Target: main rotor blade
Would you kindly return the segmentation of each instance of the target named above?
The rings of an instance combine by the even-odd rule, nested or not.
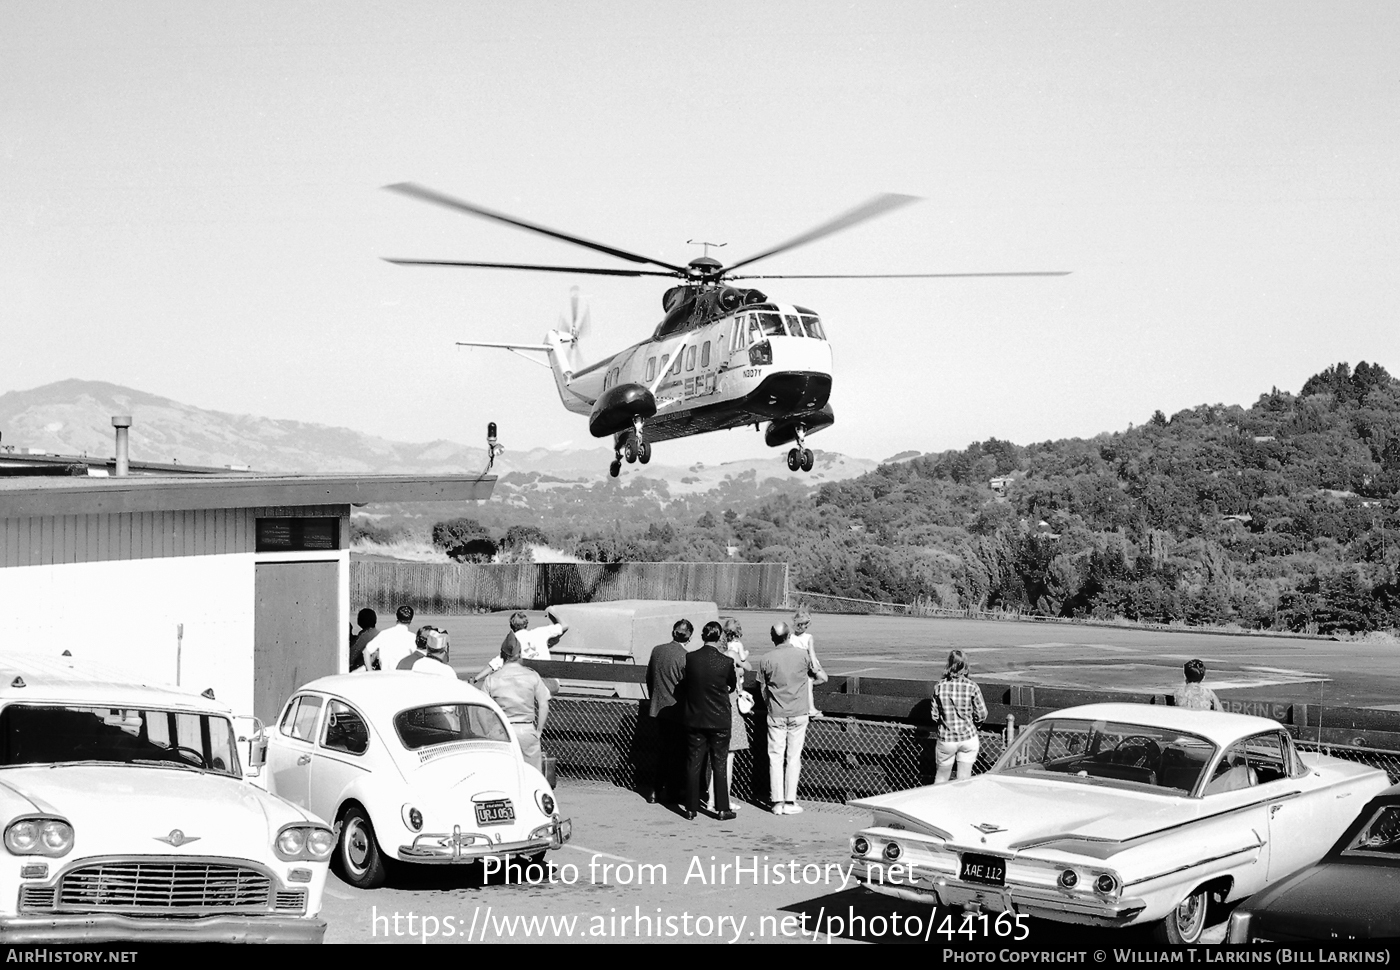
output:
[[[635,270],[610,269],[590,267],[574,267],[527,264],[395,258],[382,257],[385,261],[398,265],[415,265],[506,269],[630,277],[641,277],[645,276],[670,278],[686,275],[681,273]]]
[[[1072,271],[1013,271],[1005,272],[914,273],[910,274],[763,274],[730,276],[726,274],[726,279],[878,279],[901,278],[966,278],[989,277],[1050,277],[1071,275]]]
[[[729,275],[729,271],[765,258],[802,246],[831,234],[854,226],[862,222],[913,202],[920,200],[916,197],[898,194],[881,194],[847,212],[779,245],[733,264],[726,268],[725,275]]]
[[[684,268],[608,246],[509,216],[446,195],[413,183],[396,183],[384,187],[389,190],[428,202],[544,235],[636,263],[645,263],[663,267],[683,276],[687,274]]]

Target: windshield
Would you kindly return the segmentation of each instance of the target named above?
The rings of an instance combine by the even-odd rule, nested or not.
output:
[[[49,765],[97,761],[133,764],[163,764],[197,768],[241,777],[232,725],[227,716],[130,708],[20,705],[8,705],[0,713],[0,765]]]
[[[776,313],[754,313],[751,318],[761,329],[765,336],[782,336],[786,335],[780,315]]]
[[[446,704],[413,709],[401,712],[394,717],[394,725],[400,739],[407,749],[413,750],[444,743],[476,740],[509,741],[509,734],[499,715],[489,707],[477,704]]]
[[[1343,849],[1343,855],[1364,858],[1400,858],[1400,806],[1390,805],[1379,808]]]
[[[1052,719],[1036,722],[1009,747],[992,771],[1003,774],[1037,774],[1052,773],[1072,779],[1112,787],[1149,788],[1177,794],[1194,793],[1204,770],[1216,752],[1215,745],[1201,737],[1172,730],[1118,722]]]

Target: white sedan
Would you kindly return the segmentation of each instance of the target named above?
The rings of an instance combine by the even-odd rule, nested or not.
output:
[[[461,864],[491,858],[503,865],[511,860],[540,863],[548,849],[561,847],[571,835],[571,820],[561,818],[553,791],[541,773],[524,761],[511,725],[488,695],[464,682],[404,671],[328,676],[305,685],[290,698],[268,735],[267,774],[269,790],[337,824],[340,833],[333,863],[346,882],[364,889],[384,884],[390,862]]]
[[[1101,704],[1068,709],[1037,719],[1015,740],[991,770],[970,779],[854,801],[851,805],[872,810],[874,823],[851,839],[851,855],[869,888],[891,895],[973,912],[1031,916],[1108,927],[1152,923],[1159,938],[1172,943],[1195,943],[1205,928],[1208,903],[1242,899],[1319,860],[1346,828],[1361,805],[1389,785],[1386,773],[1360,764],[1298,751],[1280,724],[1259,717],[1133,704]]]

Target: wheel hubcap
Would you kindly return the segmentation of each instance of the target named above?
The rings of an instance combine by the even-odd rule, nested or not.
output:
[[[346,834],[346,858],[350,867],[358,871],[363,871],[369,853],[368,838],[360,824],[354,823]]]
[[[1193,939],[1200,931],[1205,909],[1204,898],[1198,893],[1181,902],[1176,911],[1175,916],[1178,932],[1185,939]]]

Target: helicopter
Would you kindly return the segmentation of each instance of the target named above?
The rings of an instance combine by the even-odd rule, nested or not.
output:
[[[726,266],[708,254],[713,243],[703,243],[705,254],[681,266],[598,243],[467,202],[413,183],[397,183],[384,188],[412,198],[573,244],[648,268],[612,268],[384,257],[396,265],[461,267],[627,277],[659,277],[680,280],[662,294],[663,317],[646,339],[588,364],[580,353],[579,342],[590,321],[587,309],[580,312],[577,287],[573,289],[570,316],[537,343],[458,341],[456,345],[545,354],[564,408],[588,416],[590,433],[597,438],[612,436],[614,455],[608,473],[617,478],[623,461],[649,463],[654,442],[768,422],[764,441],[770,448],[791,445],[785,460],[790,471],[811,472],[816,460],[805,437],[832,425],[836,418],[829,402],[833,375],[831,347],[820,314],[804,306],[775,300],[759,289],[732,285],[734,281],[764,279],[861,279],[1065,276],[1067,271],[858,274],[735,274],[735,270],[815,241],[919,200],[909,195],[883,193],[795,237]]]

